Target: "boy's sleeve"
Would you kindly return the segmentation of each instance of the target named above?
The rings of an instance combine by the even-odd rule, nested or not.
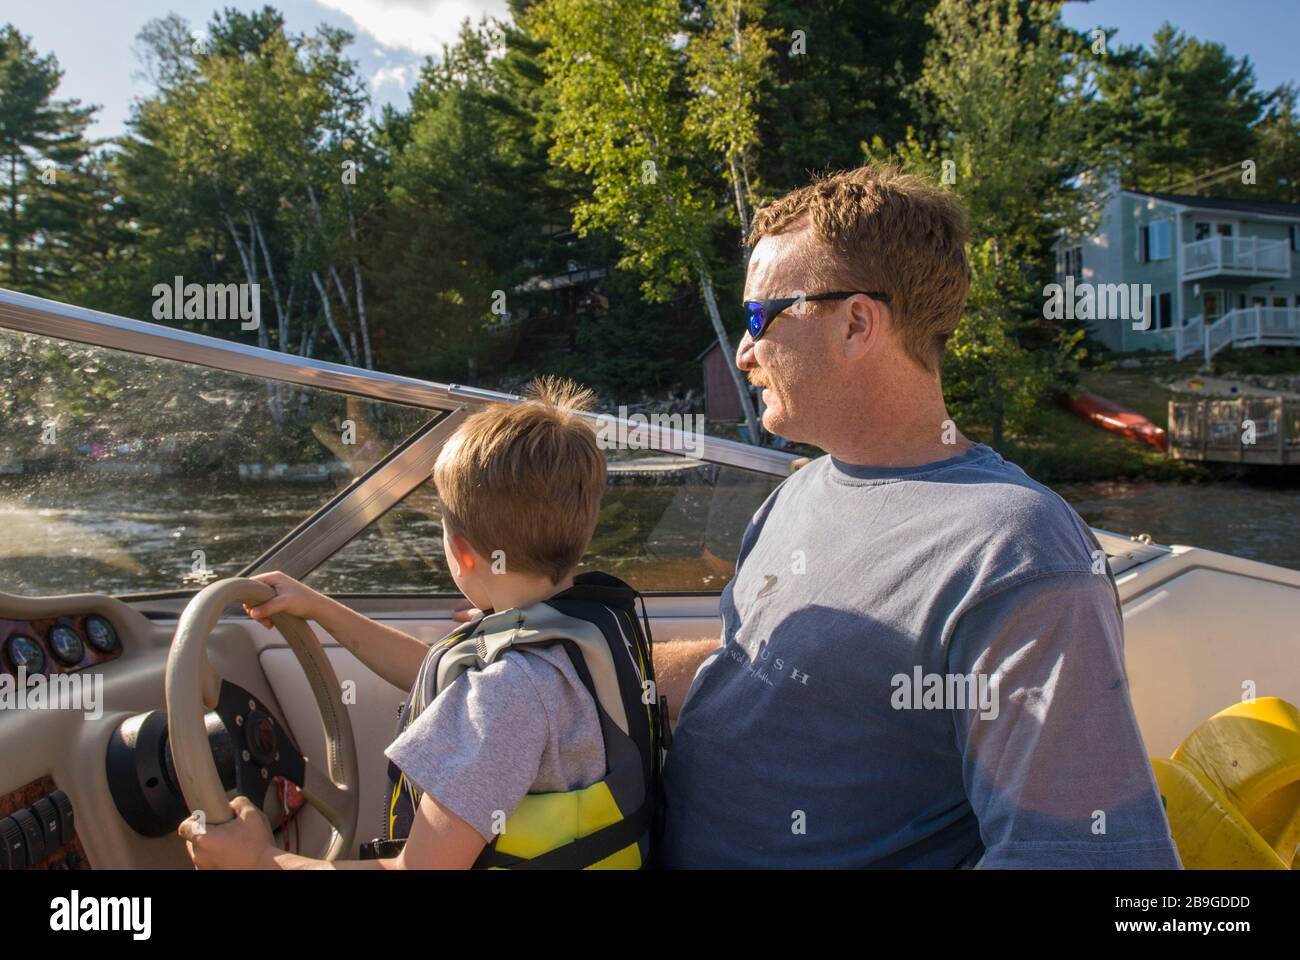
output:
[[[385,751],[409,781],[460,817],[490,842],[536,780],[547,740],[549,722],[545,704],[519,654],[511,652],[484,669],[465,672],[435,699]]]
[[[955,630],[949,652],[949,672],[975,676],[990,685],[991,704],[953,711],[957,745],[963,756],[963,777],[986,850],[979,867],[1027,868],[1176,868],[1180,865],[1130,699],[1123,653],[1123,623],[1110,578],[1085,572],[1048,575],[1015,585],[982,601],[963,615]]]

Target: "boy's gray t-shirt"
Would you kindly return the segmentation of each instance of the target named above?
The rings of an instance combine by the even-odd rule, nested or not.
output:
[[[722,595],[723,645],[700,668],[683,707],[666,767],[667,817],[663,857],[667,867],[875,866],[1094,867],[1175,867],[1179,864],[1129,697],[1117,595],[1096,539],[1066,503],[987,447],[978,444],[958,457],[915,468],[866,468],[821,457],[786,480],[757,511],[743,539],[737,573]]]
[[[436,697],[384,752],[419,790],[430,795],[490,841],[527,793],[560,792],[587,787],[606,775],[604,743],[595,704],[562,646],[512,649],[484,669],[466,671]]]

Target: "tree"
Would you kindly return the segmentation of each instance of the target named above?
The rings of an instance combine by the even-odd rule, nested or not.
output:
[[[757,152],[756,165],[762,180],[778,192],[805,186],[811,173],[853,168],[861,162],[860,142],[878,135],[887,143],[901,142],[909,127],[920,127],[922,119],[907,92],[912,80],[920,73],[932,30],[925,18],[936,0],[838,0],[834,3],[809,3],[804,0],[768,0],[764,23],[774,29],[772,71],[762,94],[763,108],[759,116],[759,142],[766,148]]]
[[[142,58],[157,87],[154,95],[136,103],[120,163],[125,192],[138,212],[145,243],[153,247],[148,269],[171,262],[209,274],[259,285],[275,316],[258,326],[258,345],[311,356],[322,321],[343,362],[374,366],[361,253],[368,215],[384,192],[365,115],[369,103],[354,63],[341,54],[352,38],[344,32],[321,26],[312,36],[288,34],[280,14],[268,6],[250,15],[230,9],[214,18],[206,38],[192,34],[184,20],[174,15],[149,23],[139,37]],[[287,403],[294,391],[278,388],[273,403]]]
[[[91,146],[84,137],[95,108],[81,106],[79,101],[54,99],[63,73],[54,55],[38,56],[26,37],[9,24],[0,29],[0,174],[4,179],[2,207],[3,227],[0,237],[0,282],[7,286],[46,296],[62,296],[62,286],[75,272],[84,247],[79,238],[83,214],[97,185]]]
[[[751,215],[756,206],[752,150],[758,145],[758,100],[760,87],[768,76],[772,51],[769,45],[778,32],[761,24],[765,11],[765,0],[706,0],[702,12],[705,28],[687,43],[687,75],[692,96],[687,111],[688,132],[703,137],[711,149],[722,158],[724,174],[731,188],[736,208],[744,266],[748,264]]]
[[[1300,204],[1300,116],[1297,112],[1297,87],[1293,84],[1285,84],[1274,92],[1274,100],[1267,114],[1254,129],[1256,140],[1255,154],[1258,158],[1257,192],[1266,199]]]
[[[1088,124],[1094,142],[1107,149],[1120,168],[1125,187],[1155,191],[1250,157],[1255,138],[1252,130],[1277,95],[1257,91],[1254,70],[1247,56],[1237,60],[1222,44],[1190,38],[1167,23],[1158,28],[1149,47],[1123,47],[1103,54],[1097,78],[1098,103]]]
[[[574,209],[575,226],[583,235],[594,229],[610,230],[625,250],[619,266],[635,269],[643,276],[642,294],[652,301],[666,300],[675,288],[692,280],[698,282],[717,341],[728,354],[733,352],[717,306],[710,257],[712,229],[718,218],[717,196],[707,176],[707,147],[687,122],[682,93],[683,56],[673,43],[682,26],[677,4],[671,0],[546,0],[529,11],[531,30],[549,45],[542,56],[554,102],[552,160],[591,179],[591,192]],[[736,367],[728,365],[753,443],[759,441],[760,429],[747,385]]]
[[[1024,4],[1011,0],[941,0],[928,17],[934,33],[915,92],[928,125],[941,133],[935,140],[924,140],[913,131],[893,152],[906,168],[946,182],[960,194],[970,215],[972,234],[968,255],[973,278],[965,316],[952,337],[944,373],[945,392],[955,413],[969,423],[986,426],[999,449],[1007,431],[1025,428],[1045,394],[1070,377],[1082,332],[1056,329],[1044,322],[1042,289],[1052,273],[1051,245],[1062,229],[1077,228],[1095,210],[1095,199],[1078,178],[1093,162],[1077,140],[1087,102],[1091,66],[1078,37],[1060,25],[1058,3]],[[888,159],[890,151],[878,137],[865,149],[876,160]]]

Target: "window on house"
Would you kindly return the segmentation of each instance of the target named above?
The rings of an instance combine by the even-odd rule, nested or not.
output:
[[[1082,277],[1082,246],[1077,246],[1063,248],[1062,275],[1069,276]]]
[[[1150,227],[1145,225],[1139,229],[1138,263],[1147,263],[1150,259]]]
[[[1211,227],[1210,222],[1200,221],[1194,223],[1194,240],[1197,241],[1208,239],[1211,235]]]
[[[1216,233],[1221,236],[1230,237],[1234,235],[1233,224],[1229,223],[1218,223],[1216,226]]]
[[[1203,296],[1203,317],[1206,322],[1216,319],[1224,313],[1224,296],[1221,291],[1215,290],[1205,292]]]
[[[1289,227],[1290,250],[1294,252],[1300,249],[1298,245],[1298,240],[1300,240],[1300,227],[1294,224]]]
[[[1150,224],[1148,234],[1148,247],[1149,259],[1153,261],[1169,259],[1171,255],[1171,223],[1167,220],[1160,220]]]
[[[1172,294],[1168,292],[1163,292],[1158,295],[1156,302],[1156,310],[1155,325],[1156,329],[1164,329],[1172,326]]]

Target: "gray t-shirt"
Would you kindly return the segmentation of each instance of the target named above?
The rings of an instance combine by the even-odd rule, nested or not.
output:
[[[1096,539],[1066,503],[987,447],[979,444],[958,457],[914,468],[868,468],[821,457],[783,482],[756,513],[743,539],[736,576],[723,592],[723,645],[700,668],[683,707],[666,767],[667,813],[664,860],[669,867],[876,866],[1175,867],[1179,864],[1129,697],[1117,595]]]
[[[604,744],[595,704],[562,646],[512,649],[484,669],[465,672],[441,693],[384,752],[419,790],[430,795],[491,841],[526,793],[557,792],[583,788],[602,779],[606,772]]]

